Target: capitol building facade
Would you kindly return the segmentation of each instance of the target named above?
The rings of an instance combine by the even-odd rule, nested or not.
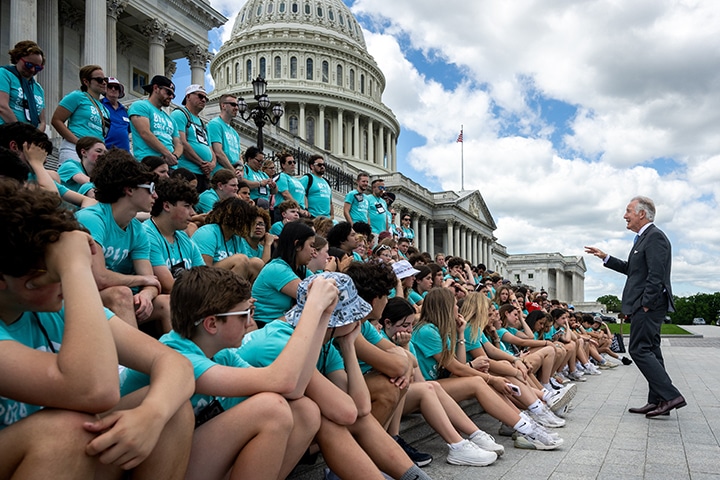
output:
[[[362,170],[385,180],[386,187],[396,195],[397,222],[403,214],[410,214],[417,237],[416,244],[422,251],[452,253],[539,289],[525,272],[538,267],[536,254],[530,267],[516,261],[509,271],[509,254],[494,235],[497,226],[479,191],[431,191],[397,171],[397,142],[401,131],[399,121],[382,100],[386,79],[367,49],[361,26],[342,0],[247,0],[235,19],[231,37],[214,56],[209,50],[208,31],[230,21],[204,0],[8,0],[0,8],[0,50],[7,52],[18,40],[31,39],[37,41],[46,53],[46,68],[37,79],[45,88],[48,119],[62,96],[79,87],[77,76],[81,65],[98,64],[126,85],[126,104],[143,97],[141,86],[158,73],[172,77],[178,61],[187,61],[191,70],[191,83],[203,84],[208,67],[215,84],[203,116],[208,120],[218,114],[217,99],[225,92],[245,98],[252,108],[252,81],[259,76],[267,80],[269,97],[283,106],[285,113],[277,126],[265,126],[265,150],[268,156],[280,151],[291,151],[299,161],[299,174],[308,171],[302,160],[314,154],[323,154],[329,167],[326,175],[334,191],[335,218],[342,219],[343,196],[354,187],[354,177]],[[584,295],[584,262],[557,261],[556,254],[546,254],[550,261],[541,276],[545,289],[567,302],[581,302]],[[237,118],[234,122],[244,148],[255,143],[257,131],[254,125]]]

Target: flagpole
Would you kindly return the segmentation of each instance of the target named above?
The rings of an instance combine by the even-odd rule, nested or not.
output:
[[[463,125],[461,125],[461,134],[460,132],[461,141],[461,191],[464,191],[464,138],[462,138],[463,134]]]

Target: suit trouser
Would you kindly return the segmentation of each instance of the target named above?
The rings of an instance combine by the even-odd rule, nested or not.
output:
[[[645,312],[641,309],[631,315],[631,328],[629,344],[629,352],[637,366],[648,382],[649,387],[648,398],[648,403],[657,404],[661,401],[669,401],[679,396],[680,392],[673,384],[665,369],[660,345],[661,341],[660,331],[666,312],[659,310]]]

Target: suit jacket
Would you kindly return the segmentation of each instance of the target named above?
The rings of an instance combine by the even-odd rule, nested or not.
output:
[[[643,307],[654,310],[674,311],[674,306],[670,281],[671,267],[671,245],[665,234],[652,223],[638,239],[630,253],[627,262],[611,256],[604,265],[627,276],[622,298],[622,312],[627,315],[631,315]]]

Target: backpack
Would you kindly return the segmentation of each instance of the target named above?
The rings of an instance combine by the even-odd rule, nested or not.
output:
[[[309,191],[314,181],[314,177],[312,174],[308,173],[304,175],[304,176],[308,178],[308,182],[305,191],[306,196],[310,195],[309,194]],[[329,185],[327,186],[331,188],[329,183],[325,178],[321,178]]]

